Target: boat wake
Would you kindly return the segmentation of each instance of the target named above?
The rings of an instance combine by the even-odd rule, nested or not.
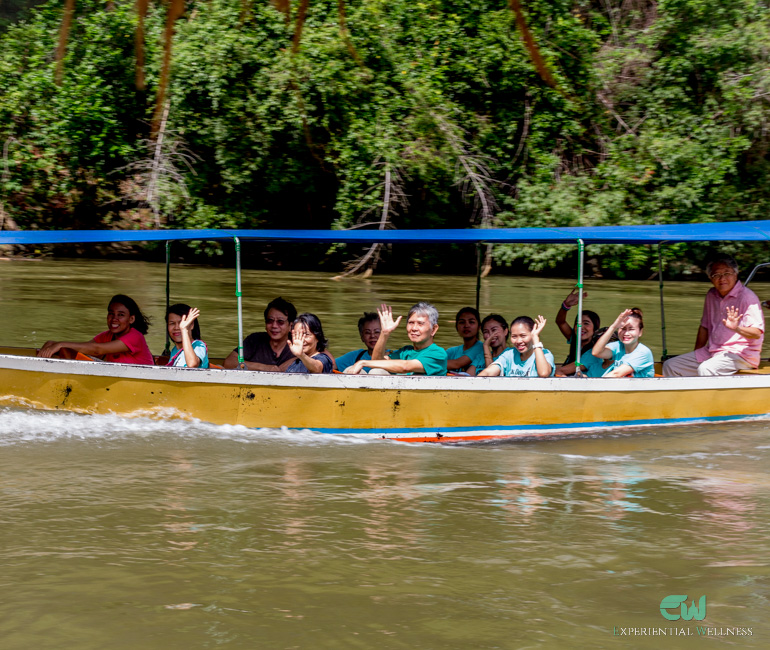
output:
[[[374,440],[359,437],[323,434],[309,430],[271,429],[266,428],[254,429],[239,425],[215,425],[192,418],[181,419],[178,413],[169,410],[137,413],[129,416],[44,411],[10,407],[0,408],[0,446],[68,441],[109,441],[158,437],[174,437],[182,439],[208,439],[229,440],[241,443],[257,443],[275,440],[299,445],[338,444],[345,445],[370,443]]]

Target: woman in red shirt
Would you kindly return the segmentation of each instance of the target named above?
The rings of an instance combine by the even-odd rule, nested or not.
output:
[[[109,304],[107,318],[107,331],[100,333],[91,340],[86,342],[47,341],[38,353],[39,357],[49,358],[63,350],[65,351],[61,356],[72,358],[76,356],[66,351],[102,358],[106,362],[148,365],[154,365],[154,360],[144,337],[148,330],[150,319],[144,316],[135,301],[126,295],[114,295]]]

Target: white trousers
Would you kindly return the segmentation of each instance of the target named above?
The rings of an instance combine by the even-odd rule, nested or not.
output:
[[[370,368],[368,375],[388,375],[392,374],[386,370],[378,368]],[[353,374],[353,366],[348,366],[343,372],[343,374]],[[363,369],[357,374],[367,374]]]
[[[713,376],[734,374],[740,370],[754,367],[737,354],[725,352],[716,354],[702,363],[697,363],[695,350],[667,360],[663,365],[663,376],[668,377],[691,376]]]

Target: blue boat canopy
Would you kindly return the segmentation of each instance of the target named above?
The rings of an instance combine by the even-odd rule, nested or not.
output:
[[[51,230],[0,231],[0,245],[27,245],[161,241],[230,240],[236,237],[241,239],[267,242],[334,243],[366,244],[375,243],[435,244],[522,243],[575,244],[579,238],[586,244],[655,244],[667,242],[748,241],[770,241],[770,220],[756,221],[686,224],[546,228],[442,229],[386,230],[357,229],[353,230],[263,230],[212,229],[190,230]]]

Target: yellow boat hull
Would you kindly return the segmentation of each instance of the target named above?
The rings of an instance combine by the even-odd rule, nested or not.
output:
[[[479,440],[497,438],[562,435],[584,429],[666,423],[743,419],[767,415],[770,402],[770,376],[761,374],[719,378],[645,379],[481,378],[323,375],[317,376],[150,367],[32,358],[0,354],[0,405],[86,413],[193,418],[217,424],[238,424],[250,427],[308,429],[326,433],[351,434],[416,441]]]

